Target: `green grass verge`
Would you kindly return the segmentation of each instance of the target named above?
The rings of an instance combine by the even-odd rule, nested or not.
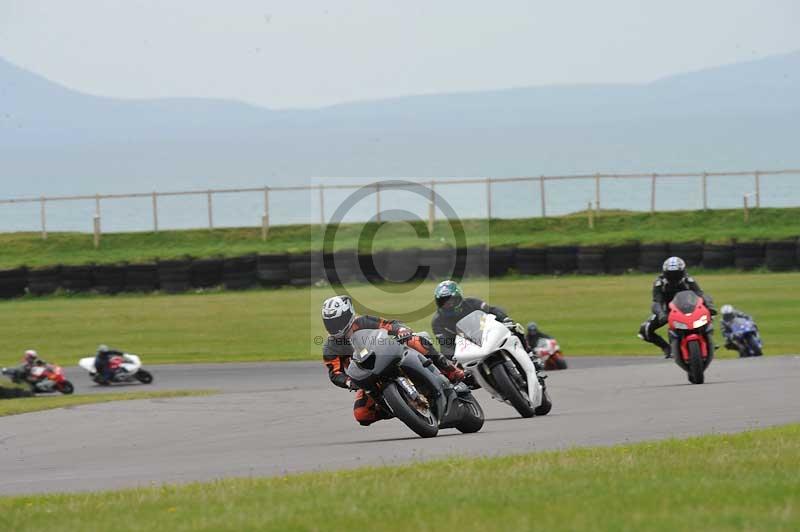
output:
[[[157,399],[209,395],[216,393],[212,390],[175,390],[173,391],[125,392],[101,394],[40,396],[0,400],[0,417],[53,409],[105,402],[147,399]]]
[[[800,477],[796,474],[800,456],[800,424],[733,435],[717,435],[680,440],[480,459],[456,458],[396,467],[365,468],[352,471],[315,473],[264,479],[241,479],[90,494],[41,495],[0,499],[0,520],[9,531],[51,530],[55,519],[61,529],[89,531],[113,529],[119,531],[158,530],[184,531],[299,530],[614,530],[796,530],[800,521]],[[120,508],[131,509],[130,518],[120,519]]]
[[[141,354],[145,364],[173,362],[205,362],[320,359],[320,348],[313,340],[324,332],[319,315],[321,302],[333,293],[330,287],[321,288],[262,290],[176,295],[139,295],[26,298],[0,302],[0,365],[16,364],[25,349],[36,348],[44,358],[65,365],[77,364],[78,358],[92,352],[99,342],[110,344]],[[537,320],[542,329],[558,337],[566,355],[604,355],[657,354],[656,349],[635,337],[640,323],[648,317],[653,275],[634,274],[619,276],[591,276],[541,277],[469,281],[462,284],[466,292],[506,308],[519,321]],[[763,334],[766,354],[800,353],[800,338],[795,321],[800,312],[800,300],[797,296],[800,273],[698,273],[697,278],[703,288],[714,296],[717,305],[732,303],[755,316]],[[427,282],[406,293],[393,293],[368,285],[355,286],[350,291],[358,302],[364,303],[390,317],[430,304],[435,283]],[[430,314],[408,323],[417,330],[430,330]]]
[[[482,220],[472,219],[462,221],[469,245],[512,245],[535,246],[577,244],[614,244],[633,241],[650,242],[672,242],[679,240],[722,242],[786,238],[800,235],[800,208],[760,209],[752,211],[749,223],[744,223],[741,210],[667,212],[651,214],[616,211],[602,212],[596,217],[594,231],[588,228],[586,212],[562,217]],[[0,268],[28,265],[33,267],[60,264],[143,262],[157,258],[235,256],[251,253],[296,252],[322,248],[322,231],[318,225],[294,225],[272,227],[267,241],[262,241],[260,229],[250,228],[103,234],[100,250],[93,249],[92,235],[80,233],[51,233],[45,242],[38,233],[0,233]],[[448,223],[438,222],[430,239],[420,239],[412,225],[405,223],[384,223],[379,227],[373,244],[375,249],[399,249],[413,247],[439,247],[455,245]],[[335,246],[340,249],[356,249],[364,225],[348,224],[340,227]],[[424,231],[420,222],[417,229]]]

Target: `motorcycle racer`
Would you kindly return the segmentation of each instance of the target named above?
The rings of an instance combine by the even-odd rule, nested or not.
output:
[[[529,322],[526,327],[526,333],[525,337],[530,347],[534,349],[540,339],[552,339],[553,337],[547,334],[540,330],[536,322]]]
[[[662,272],[655,280],[652,291],[652,315],[640,326],[638,337],[647,342],[655,344],[662,349],[665,358],[672,358],[670,344],[654,331],[668,323],[669,304],[679,291],[689,290],[703,298],[712,315],[717,313],[710,296],[706,296],[696,281],[692,277],[687,275],[685,262],[679,257],[670,257],[662,264]]]
[[[104,344],[100,344],[97,349],[95,361],[95,368],[97,372],[102,378],[101,384],[107,385],[112,381],[113,373],[110,367],[110,359],[114,356],[123,356],[123,352],[110,348]]]
[[[731,350],[735,350],[737,349],[731,337],[733,321],[737,318],[742,318],[748,320],[753,321],[751,316],[736,309],[731,304],[726,304],[721,307],[721,313],[722,317],[721,324],[721,331],[726,342],[725,344],[725,348]],[[753,325],[758,329],[754,322]]]
[[[16,367],[16,372],[13,381],[17,383],[23,380],[27,381],[31,381],[31,370],[36,366],[43,366],[47,365],[47,362],[40,358],[36,350],[30,349],[25,351],[22,360],[22,364]]]
[[[493,315],[515,335],[519,338],[526,351],[531,353],[531,347],[525,337],[525,330],[521,325],[510,318],[503,309],[493,306],[478,298],[470,297],[464,297],[461,288],[455,281],[445,280],[438,284],[434,292],[437,310],[432,320],[431,326],[443,354],[451,359],[455,351],[456,323],[477,309]],[[533,356],[537,369],[541,369],[537,358]]]
[[[440,354],[426,337],[414,335],[412,330],[397,320],[387,320],[383,318],[365,315],[361,316],[357,315],[349,296],[335,296],[325,300],[322,307],[322,320],[329,335],[323,345],[323,360],[328,370],[330,380],[336,386],[357,391],[354,406],[354,416],[361,425],[367,426],[381,419],[390,418],[391,414],[380,409],[375,401],[365,392],[354,385],[344,371],[353,354],[353,348],[349,338],[359,329],[384,329],[398,340],[427,357],[451,382],[457,382],[463,379],[465,373]]]

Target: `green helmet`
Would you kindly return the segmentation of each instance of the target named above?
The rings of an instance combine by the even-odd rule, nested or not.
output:
[[[434,292],[435,301],[438,308],[445,313],[450,313],[456,311],[460,308],[463,301],[463,294],[458,284],[454,281],[450,280],[446,280],[438,284]]]

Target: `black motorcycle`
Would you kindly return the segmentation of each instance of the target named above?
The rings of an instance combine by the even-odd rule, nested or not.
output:
[[[480,430],[484,422],[484,413],[467,386],[462,383],[452,385],[425,356],[390,337],[385,330],[358,330],[351,338],[354,354],[345,372],[354,383],[372,397],[380,407],[389,411],[422,438],[436,437],[440,428],[455,428],[464,433],[472,433]]]

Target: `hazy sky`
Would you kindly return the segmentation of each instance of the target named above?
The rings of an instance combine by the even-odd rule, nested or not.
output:
[[[678,0],[666,1],[622,0],[476,1],[454,0],[391,2],[387,0],[286,1],[218,0],[0,0],[0,55],[14,63],[84,92],[119,97],[195,96],[239,99],[274,108],[318,106],[343,101],[411,94],[561,83],[646,81],[675,73],[800,49],[800,3],[796,0]]]

